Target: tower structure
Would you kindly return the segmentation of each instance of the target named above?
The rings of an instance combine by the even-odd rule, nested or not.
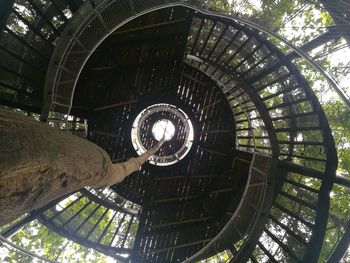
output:
[[[335,16],[333,25],[307,43],[297,46],[260,24],[246,19],[238,13],[229,14],[211,8],[205,1],[185,0],[131,0],[51,1],[18,0],[2,2],[0,49],[2,56],[0,63],[0,104],[39,115],[41,121],[94,142],[106,151],[115,163],[147,151],[160,140],[159,133],[168,135],[159,153],[138,171],[119,184],[106,189],[85,188],[71,196],[65,196],[33,212],[3,229],[2,236],[4,242],[32,220],[36,220],[50,230],[80,245],[94,249],[121,262],[196,262],[214,257],[220,262],[223,254],[233,262],[318,262],[330,219],[330,194],[335,182],[337,187],[350,187],[349,179],[336,175],[338,157],[331,127],[318,93],[307,75],[309,69],[316,73],[324,84],[336,91],[345,108],[349,105],[348,96],[311,56],[309,52],[341,37],[348,38],[344,25],[348,23],[346,12],[340,16],[330,1],[316,2]],[[344,234],[327,258],[330,263],[342,258],[349,244],[348,223],[340,230]]]

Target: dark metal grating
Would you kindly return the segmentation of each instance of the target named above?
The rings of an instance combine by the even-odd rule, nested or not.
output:
[[[273,35],[242,19],[214,13],[198,1],[135,0],[67,1],[59,0],[42,2],[28,0],[15,2],[6,7],[7,21],[0,36],[0,85],[7,90],[0,93],[0,103],[32,112],[42,112],[42,118],[53,126],[89,139],[105,150],[114,162],[121,162],[136,154],[132,146],[130,130],[135,117],[147,106],[158,103],[170,103],[186,112],[194,125],[195,138],[188,156],[168,168],[146,164],[123,182],[108,189],[85,189],[64,200],[33,213],[4,232],[7,237],[27,221],[37,218],[52,231],[121,261],[142,262],[194,262],[214,256],[224,251],[229,251],[233,261],[305,262],[316,262],[320,252],[325,233],[329,207],[329,195],[335,175],[337,158],[332,133],[322,107],[310,85],[294,63],[301,54],[297,49],[285,54],[270,41]],[[307,50],[339,36],[339,32],[333,35],[326,32],[315,40],[305,43],[300,49]],[[168,150],[179,146],[183,135],[180,131],[177,137],[166,145]],[[148,132],[141,137],[145,145],[154,143]],[[335,7],[322,0],[328,9],[334,17]],[[339,26],[344,24],[344,16],[334,18]],[[22,28],[15,25],[19,21],[26,26]],[[347,36],[348,29],[341,32]]]

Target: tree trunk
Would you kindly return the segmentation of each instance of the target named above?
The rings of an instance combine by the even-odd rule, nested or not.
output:
[[[0,226],[5,224],[19,216],[43,205],[65,194],[77,191],[86,185],[96,188],[106,187],[122,181],[126,177],[133,172],[138,170],[143,163],[161,147],[163,140],[155,147],[137,158],[132,158],[125,163],[113,164],[106,152],[93,143],[50,127],[43,123],[38,122],[26,116],[0,109]]]

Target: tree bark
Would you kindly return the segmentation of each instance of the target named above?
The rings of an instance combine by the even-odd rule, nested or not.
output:
[[[110,158],[106,152],[93,143],[50,127],[29,117],[5,110],[0,110],[0,227],[19,216],[43,205],[65,194],[77,191],[86,185],[96,188],[106,187],[122,181],[133,172],[138,170],[143,163],[159,149],[162,144],[163,140],[155,147],[137,158],[132,158],[124,163],[112,164]]]

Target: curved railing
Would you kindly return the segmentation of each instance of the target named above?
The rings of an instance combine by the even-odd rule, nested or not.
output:
[[[280,159],[278,165],[280,169],[288,172],[285,176],[285,187],[294,186],[280,191],[272,210],[289,215],[312,230],[313,235],[309,235],[310,231],[306,229],[301,235],[306,236],[307,242],[299,240],[304,248],[303,260],[310,262],[315,261],[320,251],[326,225],[330,192],[335,172],[336,156],[333,138],[325,115],[317,99],[298,70],[287,58],[255,30],[259,30],[285,42],[307,61],[312,62],[308,56],[278,36],[250,22],[240,19],[235,19],[221,14],[222,24],[229,24],[232,29],[227,36],[222,30],[213,40],[209,39],[215,32],[216,22],[207,23],[199,29],[197,39],[188,55],[199,58],[202,62],[195,61],[197,68],[206,74],[212,76],[221,74],[220,81],[224,79],[224,89],[230,82],[239,83],[237,87],[226,92],[238,101],[240,105],[244,104],[242,111],[246,113],[255,111],[251,107],[258,109],[257,114],[252,114],[244,129],[253,130],[252,124],[257,123],[261,118],[264,134],[254,136],[261,141],[259,148],[272,152],[273,156]],[[166,7],[181,5],[189,7],[195,2],[189,1],[98,1],[86,3],[79,11],[80,16],[74,16],[59,43],[51,60],[46,80],[46,95],[52,98],[46,100],[47,104],[42,115],[44,120],[50,110],[67,113],[71,110],[75,87],[81,71],[87,60],[100,43],[119,27],[142,14]],[[295,255],[270,229],[264,229],[264,240],[278,244],[287,256],[300,261],[300,255]],[[306,221],[290,210],[297,205],[301,209],[314,211],[312,218]],[[259,243],[259,251],[272,260],[276,260],[264,245],[264,241]],[[252,135],[241,135],[240,141],[247,140],[247,144],[241,144],[240,147],[252,148]],[[311,178],[322,185],[319,189],[311,189],[304,178]],[[269,225],[276,224],[285,229],[286,233],[290,236],[292,231],[286,230],[284,225],[273,216]],[[308,191],[312,197],[305,201],[296,194],[302,191]],[[312,63],[336,89],[338,87],[316,64]],[[198,50],[195,46],[199,38],[204,44]],[[211,13],[206,11],[200,11],[199,19]],[[268,137],[271,144],[271,149],[265,145]],[[218,44],[225,49],[218,53]],[[231,106],[238,109],[242,106],[237,104]],[[233,53],[223,53],[230,48]],[[207,32],[203,36],[198,35],[203,32]],[[247,26],[255,28],[250,30]]]
[[[91,55],[98,46],[104,40],[113,32],[118,28],[130,21],[142,15],[165,7],[195,3],[197,1],[167,1],[163,0],[151,1],[128,1],[104,0],[102,1],[90,1],[86,3],[79,9],[78,14],[72,17],[68,26],[60,39],[54,52],[51,58],[49,67],[46,75],[46,79],[44,97],[44,105],[41,119],[46,120],[50,111],[70,114],[75,88],[82,69]]]
[[[53,263],[57,263],[57,261],[53,261],[49,259],[38,255],[19,246],[12,242],[7,238],[1,235],[0,236],[0,242],[2,242],[6,244],[8,249],[16,251],[16,253],[19,253],[24,255],[28,257],[28,260],[40,260],[40,262],[46,262]]]
[[[103,191],[98,191],[92,188],[88,187],[81,190],[79,191],[83,194],[95,202],[100,204],[104,206],[120,212],[134,216],[138,216],[140,212],[141,208],[133,203],[125,199],[119,195],[114,191],[108,188],[103,189]]]
[[[214,79],[227,85],[233,83],[232,97],[242,97],[247,111],[253,111],[255,106],[260,114],[255,116],[261,119],[268,128],[270,141],[280,159],[278,167],[287,172],[283,177],[296,175],[315,178],[322,183],[322,187],[316,191],[308,188],[306,181],[301,184],[290,182],[295,187],[300,187],[313,193],[312,198],[304,201],[296,197],[293,188],[281,191],[276,202],[290,202],[290,206],[302,205],[304,210],[313,209],[314,215],[309,226],[313,229],[314,236],[308,245],[314,249],[308,251],[304,243],[304,258],[307,262],[316,260],[318,254],[321,248],[327,220],[327,206],[319,204],[329,204],[329,194],[335,173],[336,157],[334,143],[326,117],[316,97],[306,81],[290,61],[283,58],[283,54],[266,41],[254,31],[233,23],[229,29],[213,30],[217,23],[206,16],[199,16],[193,23],[191,40],[196,39],[196,42],[188,44],[188,57],[197,58],[192,60],[191,64]],[[272,231],[265,229],[264,233],[276,246],[281,242]],[[283,244],[281,247],[287,255],[299,260],[300,255],[297,256]],[[259,244],[270,259],[274,260],[273,253],[268,253],[264,246]],[[233,109],[237,109],[239,105],[233,105]],[[225,51],[230,52],[230,55],[224,55]],[[210,38],[207,32],[215,36]],[[248,104],[253,102],[253,107]],[[309,202],[317,205],[309,205]],[[285,187],[289,186],[286,181]],[[279,203],[275,205],[280,207]]]
[[[35,113],[39,113],[41,109],[42,99],[46,70],[52,53],[55,48],[56,42],[72,14],[68,8],[69,4],[61,0],[55,1],[20,1],[14,0],[12,1],[5,1],[1,5],[1,26],[0,24],[1,33],[0,54],[2,58],[0,62],[0,69],[1,73],[0,84],[2,88],[0,95],[1,103],[7,106],[26,110]]]
[[[86,190],[82,190],[82,193],[77,193],[45,211],[38,216],[39,221],[47,227],[60,235],[89,248],[92,248],[104,254],[112,257],[120,261],[125,261],[129,256],[134,244],[135,234],[130,233],[131,229],[137,229],[139,220],[138,216],[133,208],[127,209],[120,207],[116,207],[116,203],[112,205]]]
[[[237,256],[246,245],[255,228],[256,222],[261,215],[265,199],[266,190],[271,183],[268,174],[272,172],[270,169],[270,157],[255,153],[252,159],[246,184],[242,197],[235,211],[232,215],[231,218],[215,238],[210,241],[211,242],[194,255],[184,261],[185,262],[196,262],[202,259],[206,259],[223,251],[227,248],[231,246],[235,249],[231,249],[234,260]],[[250,220],[246,220],[248,216]]]
[[[207,36],[198,39],[209,43],[198,49],[201,55],[189,52],[190,56],[198,58],[202,61],[197,67],[223,86],[223,91],[230,102],[236,118],[238,148],[250,151],[257,150],[271,154],[273,146],[280,160],[278,166],[283,177],[283,186],[271,210],[268,226],[254,254],[273,261],[282,259],[278,251],[266,249],[267,243],[275,244],[295,261],[300,261],[299,251],[288,248],[288,242],[298,242],[296,246],[309,247],[309,255],[303,260],[314,260],[318,255],[324,232],[316,229],[324,229],[328,211],[329,194],[333,179],[336,161],[332,136],[321,106],[306,82],[289,60],[283,61],[283,54],[277,52],[255,33],[243,30],[237,36],[237,41],[222,31],[217,32],[212,24],[203,26],[207,32]],[[197,5],[196,1],[146,1],[97,1],[86,3],[78,15],[74,15],[69,27],[61,38],[50,64],[46,88],[54,87],[53,92],[46,90],[47,97],[52,98],[52,111],[59,111],[65,114],[71,109],[76,81],[85,63],[99,43],[118,27],[143,14],[165,7],[177,5]],[[47,64],[56,39],[61,33],[68,19],[59,7],[52,4],[47,8],[38,7],[34,1],[29,1],[33,12],[40,15],[41,19],[37,21],[29,21],[15,9],[11,13],[28,26],[30,32],[23,35],[14,28],[4,28],[8,35],[13,41],[24,46],[25,53],[17,53],[4,46],[0,47],[8,56],[16,59],[21,65],[21,71],[17,74],[6,64],[4,70],[22,79],[28,79],[22,83],[38,85],[34,76],[44,75],[42,66]],[[237,19],[234,27],[241,29],[242,24],[267,34],[265,38],[270,37],[283,42],[318,71],[349,107],[348,98],[335,82],[315,61],[299,48],[277,35],[247,20]],[[215,49],[224,43],[228,44],[232,39],[232,56],[240,59],[225,69],[218,59],[212,60],[211,56],[217,58],[220,54],[215,54]],[[23,95],[23,100],[29,104],[25,108],[34,112],[39,110],[35,94],[16,86],[12,83],[2,83],[2,85]],[[62,20],[60,25],[53,25],[49,23],[57,14]],[[45,27],[50,28],[48,35],[42,35],[41,29]],[[284,233],[284,238],[280,241],[276,228]],[[209,71],[219,69],[220,79]],[[192,28],[198,31],[201,23],[200,19]],[[43,115],[49,111],[51,102],[47,99],[48,103]],[[304,220],[300,214],[314,214]],[[222,19],[231,21],[231,17],[222,14]],[[265,48],[270,51],[271,57],[261,51]],[[229,76],[231,71],[238,75],[233,78]],[[237,83],[237,76],[245,80]],[[209,39],[209,35],[215,36],[217,40]],[[247,73],[248,78],[242,77],[241,73]],[[204,10],[203,14],[215,14]],[[249,60],[249,69],[244,68]],[[38,51],[37,46],[45,47]],[[13,103],[13,106],[24,105]],[[313,237],[308,232],[314,232]],[[42,68],[38,68],[39,61]],[[225,55],[226,60],[231,58]],[[296,229],[298,225],[304,226]],[[290,85],[293,81],[296,85]]]

